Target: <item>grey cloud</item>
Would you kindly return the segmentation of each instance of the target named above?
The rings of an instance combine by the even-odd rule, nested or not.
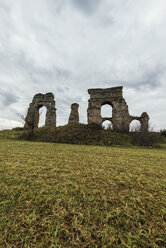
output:
[[[144,84],[149,86],[150,87],[159,87],[161,83],[161,79],[162,75],[166,74],[165,73],[165,69],[166,69],[164,65],[156,65],[155,68],[145,68],[145,70],[143,74],[144,77],[143,82]]]
[[[148,111],[154,120],[164,126],[163,113],[165,110],[164,104],[166,105],[163,93],[166,91],[165,85],[166,71],[166,60],[164,52],[166,37],[163,31],[166,23],[165,15],[166,9],[166,0],[161,1],[151,0],[146,1],[142,0],[136,2],[128,0],[52,0],[45,1],[21,0],[12,1],[10,0],[0,0],[0,27],[1,31],[0,44],[0,85],[1,91],[0,101],[8,107],[0,109],[0,118],[15,118],[13,113],[15,109],[21,112],[28,106],[34,94],[39,93],[54,92],[56,103],[58,124],[62,124],[61,119],[66,123],[70,110],[70,105],[74,102],[80,103],[80,115],[83,121],[86,121],[86,112],[89,96],[87,92],[87,88],[105,88],[123,85],[125,89],[129,89],[129,110],[132,106],[132,111],[136,110],[136,114],[144,109],[142,106],[147,104],[147,99],[153,98],[148,105]],[[157,111],[161,114],[156,117],[153,111],[155,101],[159,104],[159,108],[155,104]],[[130,91],[134,93],[130,97]],[[146,97],[143,95],[145,90]]]
[[[56,74],[57,78],[65,78],[66,79],[70,77],[72,73],[68,70],[66,70],[62,68],[55,68],[54,73]]]
[[[6,107],[10,105],[17,102],[18,101],[18,97],[14,94],[12,94],[8,92],[4,92],[0,93],[0,95],[1,101],[5,108]]]
[[[142,90],[142,87],[148,87],[152,89],[154,89],[160,87],[162,83],[162,77],[164,77],[166,69],[164,64],[160,64],[150,67],[146,65],[140,65],[140,68],[139,66],[138,71],[140,71],[140,75],[132,81],[125,82],[126,85],[136,89],[138,89]]]
[[[64,89],[60,87],[56,87],[56,92],[61,93],[65,93],[65,90]]]
[[[0,8],[4,9],[6,12],[9,12],[10,9],[8,5],[6,4],[4,3],[6,2],[0,2]]]
[[[47,83],[51,81],[52,83],[54,80],[58,80],[56,81],[63,79],[67,80],[71,75],[72,74],[71,71],[61,68],[57,66],[53,66],[49,69],[46,69],[42,67],[36,66],[33,61],[29,60],[26,58],[26,54],[22,51],[17,52],[19,53],[13,55],[13,64],[22,71],[25,71],[29,76],[30,81],[37,84]],[[3,58],[3,61],[8,61],[12,59],[7,55],[3,54],[5,55],[0,55],[1,58]]]
[[[100,25],[104,26],[102,27],[107,27],[114,24],[115,22],[114,18],[112,17],[114,16],[107,16],[109,15],[105,16],[102,18],[101,19],[99,23],[100,23]]]
[[[51,6],[50,11],[53,12],[55,15],[55,13],[59,15],[66,5],[66,4],[68,0],[62,0],[64,1],[60,0],[48,0],[49,2],[50,8]]]
[[[75,6],[85,13],[87,14],[91,14],[91,13],[95,12],[99,5],[102,1],[100,0],[71,0]]]
[[[71,104],[75,102],[79,103],[81,101],[79,97],[80,96],[71,96],[65,95],[65,97],[63,98],[58,97],[60,96],[55,97],[57,98],[55,99],[59,106],[63,105],[64,106],[69,106],[70,109]]]
[[[60,86],[56,87],[56,92],[61,93],[65,93],[69,92],[69,88],[67,87],[58,87]]]
[[[38,83],[42,84],[46,84],[47,82],[51,83],[53,82],[57,82],[64,79],[67,80],[70,76],[71,75],[70,71],[60,68],[54,68],[49,70],[41,68],[37,68],[33,67],[31,70],[27,70],[29,71],[29,75],[32,81],[33,82],[38,84]]]

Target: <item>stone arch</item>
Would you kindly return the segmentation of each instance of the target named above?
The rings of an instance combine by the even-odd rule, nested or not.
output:
[[[39,112],[39,118],[38,127],[40,127],[45,126],[46,122],[46,120],[47,108],[43,105],[44,106],[39,106],[39,110],[38,108]]]
[[[141,130],[141,124],[140,120],[136,119],[134,119],[130,122],[130,126],[129,131],[132,132],[140,132]]]
[[[89,89],[88,92],[90,95],[89,103],[87,111],[88,120],[88,124],[93,123],[100,125],[102,125],[103,121],[108,120],[112,121],[113,125],[113,130],[120,132],[129,132],[129,128],[131,121],[135,119],[140,121],[141,125],[141,132],[143,132],[148,131],[148,127],[149,117],[145,111],[140,117],[136,117],[132,116],[129,115],[128,106],[124,98],[123,97],[122,91],[123,87],[119,85],[119,87],[108,88],[104,89],[99,88],[95,89]],[[104,104],[110,104],[112,107],[112,117],[110,118],[105,117],[103,118],[101,114],[101,109]]]
[[[102,101],[101,102],[101,107],[105,105],[111,105],[109,106],[113,107],[113,105],[112,101],[106,100]]]
[[[113,125],[113,130],[122,132],[128,132],[129,130],[130,117],[128,111],[128,107],[122,95],[122,88],[121,86],[119,87],[110,88],[104,89],[89,89],[88,92],[90,95],[89,104],[87,112],[88,116],[88,123],[95,123],[101,125],[106,119],[112,121]],[[101,114],[101,109],[103,105],[108,104],[112,106],[112,117],[107,118],[103,118]]]
[[[107,117],[112,118],[113,106],[111,102],[107,101],[106,101],[102,103],[101,104],[101,116],[102,118],[106,118]]]
[[[140,132],[148,132],[149,126],[149,117],[147,113],[145,112],[143,112],[140,117],[136,116],[137,117],[133,116],[130,116],[130,125],[132,121],[135,120],[139,121],[140,123]]]
[[[105,130],[113,130],[113,125],[111,120],[104,120],[102,123],[102,128]]]
[[[38,93],[40,94],[36,94],[33,98],[32,103],[30,103],[28,110],[27,115],[25,119],[25,128],[36,128],[38,127],[39,119],[39,109],[44,106],[45,106],[47,110],[46,113],[46,117],[45,126],[56,126],[56,110],[55,106],[54,95],[51,93],[44,94]]]

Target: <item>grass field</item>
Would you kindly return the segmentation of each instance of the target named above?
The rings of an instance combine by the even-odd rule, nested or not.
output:
[[[166,148],[160,149],[131,148],[115,147],[70,145],[32,142],[8,140],[0,140],[0,247],[4,248],[35,247],[58,248],[83,247],[92,248],[98,247],[107,248],[111,247],[116,248],[149,248],[166,247]]]

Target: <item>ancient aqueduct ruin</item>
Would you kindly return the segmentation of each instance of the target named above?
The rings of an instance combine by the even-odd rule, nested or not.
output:
[[[134,116],[129,115],[128,106],[123,97],[122,91],[123,87],[121,86],[119,87],[108,88],[102,89],[99,88],[95,89],[89,89],[88,92],[90,95],[89,103],[87,111],[88,124],[94,123],[100,125],[107,120],[111,121],[114,131],[123,132],[129,132],[129,128],[130,124],[133,120],[138,120],[141,125],[140,131],[144,132],[148,131],[148,127],[149,117],[147,113],[143,112],[140,117]],[[29,107],[27,115],[25,119],[25,128],[37,128],[39,120],[39,109],[44,106],[47,108],[45,126],[56,126],[56,112],[54,96],[52,93],[43,94],[39,93],[34,96],[32,102]],[[71,106],[71,112],[69,118],[68,123],[79,123],[79,115],[78,110],[79,104],[73,103]],[[112,106],[112,117],[101,117],[101,110],[102,106],[107,104]]]

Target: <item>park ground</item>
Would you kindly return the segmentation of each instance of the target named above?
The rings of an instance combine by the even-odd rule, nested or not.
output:
[[[0,139],[0,247],[5,248],[17,248],[21,247],[34,248],[42,247],[51,248],[68,248],[72,247],[103,248],[151,248],[166,247],[166,146],[159,148],[150,148],[114,146],[115,147],[77,145],[36,142],[14,140],[6,138]]]

